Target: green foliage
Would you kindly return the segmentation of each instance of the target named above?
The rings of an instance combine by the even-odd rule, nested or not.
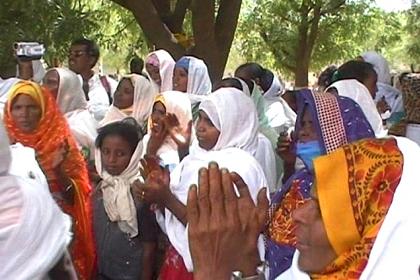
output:
[[[420,65],[420,3],[416,3],[411,9],[408,13],[408,19],[406,27],[406,31],[411,35],[408,41],[407,45],[408,51],[408,56],[410,60],[411,64],[415,64]]]
[[[98,26],[95,13],[86,12],[83,5],[80,1],[74,0],[39,0],[35,1],[13,0],[2,0],[2,8],[0,11],[0,31],[2,35],[2,39],[0,42],[0,61],[11,61],[11,47],[14,41],[37,41],[45,44],[47,51],[45,56],[45,60],[49,65],[53,65],[55,61],[62,61],[66,56],[70,42],[74,39],[83,35],[87,35]]]
[[[397,58],[401,61],[405,58],[394,50],[401,46],[401,40],[405,37],[401,31],[405,23],[405,17],[403,13],[387,13],[377,8],[373,7],[370,1],[348,1],[337,9],[331,8],[342,1],[334,0],[321,0],[315,2],[321,5],[322,16],[319,22],[319,26],[310,62],[309,71],[318,72],[327,65],[339,63],[356,57],[366,50],[376,50]],[[257,0],[246,2],[239,25],[235,47],[248,60],[254,60],[281,72],[286,78],[292,78],[297,62],[301,58],[296,56],[296,50],[298,46],[298,29],[304,20],[304,15],[300,11],[303,0]],[[307,15],[310,23],[314,16],[313,10]]]

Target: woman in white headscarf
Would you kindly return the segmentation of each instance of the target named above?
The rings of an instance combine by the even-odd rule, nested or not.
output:
[[[82,86],[79,79],[75,73],[65,68],[52,68],[47,71],[43,80],[43,85],[49,89],[54,96],[60,110],[66,118],[73,136],[74,136],[79,148],[87,159],[93,159],[94,155],[94,142],[97,135],[96,131],[98,124],[87,108],[88,105],[83,92]]]
[[[270,126],[275,129],[278,134],[288,130],[294,127],[296,120],[297,115],[290,107],[285,100],[281,97],[285,91],[285,87],[283,82],[275,75],[270,71],[266,69],[266,73],[267,79],[272,79],[271,84],[268,90],[264,92],[263,96],[266,102],[267,108],[266,115],[268,119]]]
[[[193,143],[189,155],[171,172],[169,180],[167,171],[158,171],[160,177],[167,177],[164,181],[157,181],[158,187],[153,182],[155,175],[151,175],[147,178],[145,186],[140,186],[136,191],[147,201],[156,202],[164,207],[164,229],[171,243],[166,259],[161,271],[161,279],[191,279],[193,267],[189,249],[186,225],[185,206],[190,185],[198,183],[198,171],[203,167],[207,167],[210,162],[215,161],[222,168],[226,168],[231,172],[235,172],[240,175],[250,188],[251,196],[255,203],[258,192],[267,185],[265,175],[260,165],[250,153],[256,151],[258,147],[258,141],[256,137],[258,126],[255,109],[250,112],[241,109],[240,104],[252,107],[252,100],[245,96],[238,90],[231,88],[222,88],[209,95],[208,99],[200,103],[199,117],[196,126],[197,142]],[[263,242],[261,237],[259,241],[260,256],[263,256]],[[230,110],[225,110],[226,106],[235,106]],[[161,187],[168,182],[169,186]],[[168,199],[160,200],[159,198],[165,197]],[[221,103],[226,105],[220,107]]]
[[[331,89],[335,89],[340,96],[344,96],[348,97],[352,99],[357,103],[358,103],[366,117],[373,129],[376,137],[379,138],[386,136],[387,132],[384,128],[381,117],[379,114],[374,101],[371,95],[366,87],[355,79],[348,79],[344,80],[340,80],[334,83],[325,90],[328,91]]]
[[[152,85],[147,79],[140,75],[136,74],[131,74],[123,77],[121,80],[114,95],[114,100],[112,105],[99,125],[103,126],[111,122],[118,121],[128,117],[133,117],[144,130],[147,125],[147,121],[151,114],[154,100],[157,93],[153,89]]]
[[[60,210],[47,190],[45,190],[34,181],[30,181],[10,174],[9,169],[11,158],[9,147],[9,141],[4,126],[0,122],[0,243],[0,279],[46,279],[50,277],[60,279],[77,279],[66,249],[71,240],[71,219]],[[55,268],[65,268],[67,262],[68,271],[64,274],[56,274]]]
[[[192,106],[193,120],[196,120],[198,116],[198,109],[200,102],[212,91],[212,86],[207,67],[204,61],[195,57],[189,56],[184,56],[177,61],[175,65],[173,77],[173,88],[174,90],[188,93]]]
[[[385,101],[390,109],[390,114],[384,114],[382,117],[389,120],[392,123],[398,122],[402,118],[404,114],[404,107],[401,93],[398,89],[394,88],[391,84],[391,77],[389,65],[387,60],[383,56],[378,53],[374,51],[369,51],[362,54],[361,56],[365,62],[372,64],[378,76],[377,82],[377,86],[378,90],[375,99],[376,103]]]
[[[166,51],[161,49],[148,54],[145,60],[145,65],[146,71],[150,81],[152,82],[154,89],[156,93],[172,90],[173,85],[172,81],[173,73],[175,62],[172,56]]]

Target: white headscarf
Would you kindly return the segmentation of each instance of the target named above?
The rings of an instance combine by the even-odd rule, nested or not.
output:
[[[160,74],[161,80],[161,86],[159,87],[151,78],[149,74],[148,72],[147,74],[148,76],[150,81],[151,81],[155,88],[155,92],[160,93],[160,92],[169,91],[173,89],[172,79],[173,77],[173,72],[175,64],[175,62],[172,56],[166,51],[161,49],[153,52],[149,53],[146,58],[145,60],[146,64],[148,59],[153,53],[158,59],[159,63]]]
[[[136,207],[131,192],[131,184],[136,180],[141,178],[139,170],[140,165],[139,164],[143,148],[142,140],[140,141],[135,150],[126,169],[119,176],[113,176],[103,169],[100,149],[98,147],[95,151],[95,161],[96,169],[99,175],[103,180],[100,186],[102,191],[104,206],[106,212],[111,222],[117,222],[119,227],[122,232],[128,233],[130,237],[134,237],[138,235],[138,224]]]
[[[417,162],[420,157],[420,149],[414,142],[402,137],[396,137],[398,146],[402,153],[404,158],[404,165],[401,179],[393,197],[391,205],[377,235],[369,256],[368,262],[360,278],[361,280],[372,279],[419,279],[419,274],[418,270],[420,257],[420,241],[418,237],[420,234],[420,223],[418,217],[420,210],[420,205],[417,200],[420,195],[420,190],[417,186],[420,179]],[[309,280],[310,276],[299,270],[298,264],[299,252],[295,251],[291,268],[279,276],[276,280]]]
[[[205,112],[215,126],[221,133],[216,144],[212,149],[214,151],[232,147],[236,147],[248,152],[252,155],[255,155],[258,144],[257,133],[258,135],[258,118],[255,106],[251,98],[244,95],[241,91],[234,88],[220,88],[213,93],[204,101],[200,105],[199,109]]]
[[[124,78],[129,78],[134,88],[133,110],[131,116],[137,121],[139,125],[143,126],[147,121],[152,112],[153,104],[155,98],[157,94],[157,92],[153,90],[152,84],[147,79],[140,75],[136,74],[131,74],[123,77]],[[109,109],[104,118],[99,125],[102,126],[115,121],[119,121],[130,116],[125,113],[113,105]]]
[[[363,84],[354,79],[348,79],[346,80],[341,80],[334,83],[327,88],[326,91],[331,88],[335,88],[340,96],[344,96],[348,97],[352,99],[357,103],[358,103],[362,110],[372,127],[375,133],[376,137],[380,138],[386,136],[387,132],[383,126],[381,117],[377,109],[373,99],[368,90]]]
[[[245,95],[240,91],[235,88],[222,88],[209,95],[208,99],[202,102],[199,108],[204,111],[215,126],[221,133],[216,144],[211,151],[215,151],[233,147],[241,149],[251,154],[256,159],[263,169],[269,187],[272,191],[276,186],[277,178],[275,154],[270,142],[264,135],[258,132],[258,118],[255,106],[251,98]]]
[[[280,80],[274,75],[273,81],[270,87],[263,96],[266,102],[267,106],[266,116],[268,120],[270,127],[274,128],[278,134],[290,128],[294,127],[296,121],[297,115],[290,107],[281,96],[284,94],[285,88],[283,81]]]
[[[80,109],[87,109],[87,102],[83,91],[82,86],[78,77],[74,72],[68,69],[64,68],[52,68],[47,71],[47,73],[54,70],[58,73],[59,77],[59,84],[57,96],[56,100],[59,107],[62,113],[64,114]]]
[[[376,72],[378,76],[378,82],[379,82],[390,85],[391,83],[391,76],[389,66],[387,60],[381,55],[374,51],[369,51],[362,54],[362,57],[364,61],[369,63],[373,65]]]
[[[189,97],[192,104],[193,105],[204,100],[206,95],[210,94],[212,88],[212,84],[208,72],[207,66],[204,61],[195,57],[189,56],[185,56],[180,59],[185,58],[189,60],[188,71],[188,75],[187,92]]]
[[[269,89],[263,95],[267,102],[267,105],[270,105],[270,103],[278,101],[278,100],[283,93],[284,93],[285,87],[284,82],[281,80],[275,75],[274,74],[272,83]]]
[[[9,145],[3,124],[1,122],[0,127],[0,264],[0,279],[45,279],[46,275],[62,257],[71,239],[71,219],[59,209],[48,191],[37,185],[35,181],[29,181],[15,176],[9,175],[7,170],[10,163]]]

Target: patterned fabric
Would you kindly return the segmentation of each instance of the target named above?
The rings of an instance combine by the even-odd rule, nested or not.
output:
[[[353,144],[347,145],[327,156],[321,157],[315,160],[315,172],[318,198],[321,213],[329,240],[338,257],[319,275],[312,275],[317,279],[358,279],[366,266],[374,242],[392,202],[395,191],[400,181],[403,168],[403,156],[397,145],[396,139],[369,139],[360,141]],[[347,184],[343,184],[343,180],[347,180]],[[332,173],[337,176],[328,176]],[[343,225],[337,228],[337,224]]]
[[[63,186],[52,166],[53,162],[52,154],[63,145],[68,145],[68,151],[62,164],[61,168],[74,185],[74,205],[61,203],[64,212],[72,216],[75,222],[75,239],[71,247],[72,258],[80,279],[90,279],[94,267],[95,255],[92,227],[92,215],[90,199],[91,187],[89,183],[88,175],[84,159],[78,149],[67,124],[66,120],[60,112],[52,96],[46,89],[41,87],[35,83],[26,81],[21,81],[12,88],[9,94],[8,103],[5,108],[4,122],[9,134],[10,138],[27,146],[35,149],[38,161],[44,172],[48,180],[51,193],[61,192],[68,186]],[[13,101],[20,94],[26,94],[32,97],[40,104],[44,104],[44,110],[37,129],[30,134],[23,133],[16,125],[11,115],[11,105]]]
[[[344,141],[347,142],[344,125],[342,121],[341,114],[338,103],[337,98],[331,94],[327,93],[318,93],[313,95],[318,116],[319,125],[321,129],[322,135],[327,153],[331,152],[342,145]],[[335,122],[330,120],[337,120]]]
[[[182,257],[176,250],[172,245],[169,245],[165,255],[165,259],[159,274],[159,280],[193,280],[193,273],[187,271]]]
[[[349,98],[335,95],[328,93],[315,93],[306,89],[301,91],[297,96],[298,115],[295,127],[295,132],[299,131],[301,126],[304,110],[306,108],[310,110],[314,125],[320,137],[319,141],[323,154],[328,154],[341,146],[356,140],[374,137],[374,133],[369,123],[363,113],[359,105]],[[305,168],[295,173],[283,186],[280,191],[273,196],[270,210],[271,214],[267,231],[268,239],[267,243],[266,260],[268,261],[270,270],[270,279],[274,279],[291,265],[296,239],[293,232],[294,228],[291,217],[291,213],[308,199],[310,198],[310,191],[313,184],[313,174]]]
[[[406,120],[410,123],[420,123],[420,74],[408,74],[401,77],[401,90],[403,94],[403,99],[404,105],[406,112]]]

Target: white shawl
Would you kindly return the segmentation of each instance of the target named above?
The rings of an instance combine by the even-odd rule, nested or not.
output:
[[[187,56],[189,60],[188,75],[187,92],[190,99],[192,106],[204,100],[207,95],[211,92],[212,88],[212,84],[209,76],[207,67],[204,61],[195,57]]]
[[[128,233],[130,237],[134,237],[138,235],[138,224],[136,207],[131,192],[131,185],[135,180],[140,179],[139,164],[143,148],[142,141],[140,141],[137,146],[126,169],[119,176],[112,176],[102,168],[102,162],[100,149],[97,148],[95,152],[95,159],[96,169],[98,173],[103,180],[100,186],[102,191],[105,211],[112,222],[118,222],[118,225],[122,232]]]
[[[11,162],[9,147],[9,142],[3,124],[0,124],[0,239],[0,279],[44,279],[47,274],[62,257],[71,239],[71,219],[61,211],[52,198],[48,190],[34,182],[8,174],[8,168]]]
[[[172,90],[173,88],[172,79],[173,81],[173,72],[175,64],[175,62],[171,55],[166,51],[162,49],[149,53],[145,60],[147,62],[148,57],[153,54],[157,57],[159,61],[159,65],[161,81],[161,86],[159,87],[151,78],[148,72],[146,71],[150,81],[152,82],[154,89],[155,92],[158,93]]]
[[[372,127],[375,133],[375,136],[378,138],[384,137],[387,133],[382,123],[382,119],[377,109],[374,101],[367,88],[362,84],[356,80],[352,79],[342,80],[336,82],[329,86],[326,90],[327,91],[331,88],[335,88],[340,96],[345,96],[350,98],[356,102],[360,106],[362,110]]]
[[[417,186],[420,179],[417,162],[420,157],[420,149],[414,142],[402,137],[396,137],[399,148],[403,154],[404,160],[404,166],[401,179],[393,197],[392,203],[378,233],[374,244],[370,253],[368,262],[360,278],[361,280],[404,279],[419,279],[420,241],[418,237],[420,236],[420,222],[417,215],[420,211],[420,205],[417,200],[420,195],[420,188]],[[277,278],[279,280],[303,280],[310,279],[308,275],[299,270],[298,265],[299,252],[297,251],[294,256],[291,268]]]
[[[101,127],[105,125],[115,121],[119,121],[127,117],[133,117],[137,121],[139,125],[143,126],[147,121],[152,112],[153,104],[155,98],[157,94],[153,89],[152,85],[147,79],[140,75],[134,74],[128,75],[123,78],[129,78],[134,88],[133,111],[131,115],[127,115],[122,111],[113,105],[109,109],[104,118],[100,124]]]
[[[267,109],[266,114],[270,127],[274,128],[278,134],[290,128],[294,127],[296,121],[297,115],[283,99],[281,96],[283,95],[285,88],[283,81],[280,80],[274,75],[273,81],[269,89],[265,92],[263,96],[265,100],[267,105]]]
[[[57,96],[56,100],[59,108],[63,114],[77,110],[86,110],[88,105],[83,91],[82,86],[78,77],[74,72],[68,69],[64,68],[53,68],[48,70],[48,72],[55,70],[59,76],[59,84]]]

